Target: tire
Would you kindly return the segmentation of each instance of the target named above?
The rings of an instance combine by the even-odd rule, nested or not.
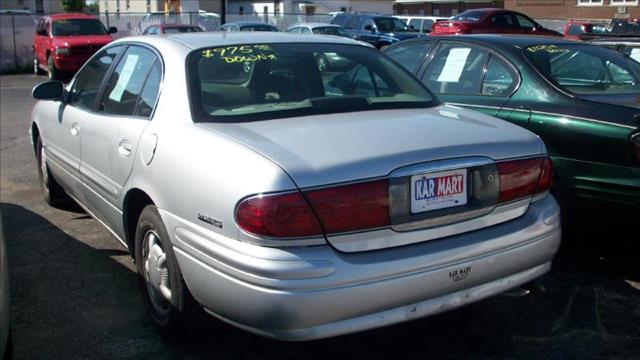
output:
[[[326,56],[322,55],[319,55],[316,59],[318,70],[321,72],[327,71],[329,68],[329,62]]]
[[[53,61],[53,58],[50,54],[47,59],[48,73],[49,79],[52,80],[60,80],[62,74],[61,73],[58,69],[57,70]]]
[[[40,64],[35,53],[34,52],[33,67],[33,71],[35,75],[43,75],[46,73],[40,68]]]
[[[157,330],[163,335],[170,338],[183,338],[191,334],[195,329],[201,314],[200,307],[187,288],[178,265],[168,234],[156,207],[148,204],[143,210],[137,224],[135,238],[135,260],[138,274],[139,286],[145,306]]]
[[[51,174],[48,168],[44,151],[44,147],[39,136],[36,143],[36,156],[38,163],[38,171],[41,189],[43,197],[46,203],[52,206],[57,207],[66,203],[69,199],[62,187],[57,182]]]

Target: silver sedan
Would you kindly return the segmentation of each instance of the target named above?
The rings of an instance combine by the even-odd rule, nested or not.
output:
[[[145,302],[154,324],[166,335],[183,335],[201,310],[248,331],[282,340],[307,340],[344,334],[402,322],[449,310],[519,286],[547,272],[560,241],[559,207],[549,192],[552,170],[543,141],[528,131],[498,119],[440,103],[418,80],[380,52],[347,38],[268,33],[197,33],[151,37],[123,38],[108,45],[90,59],[66,88],[58,81],[35,86],[33,96],[40,100],[32,111],[31,134],[45,200],[54,206],[70,197],[114,234],[134,257]],[[333,73],[320,72],[315,57],[320,53],[338,54],[353,65]],[[450,63],[444,81],[455,81],[460,63]]]

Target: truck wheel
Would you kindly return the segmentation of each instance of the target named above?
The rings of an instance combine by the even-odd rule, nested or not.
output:
[[[145,306],[155,326],[161,334],[171,338],[182,338],[192,333],[201,313],[199,306],[188,290],[181,273],[168,234],[156,207],[148,204],[143,210],[138,220],[135,237],[135,258],[139,282],[139,286]]]
[[[35,53],[34,54],[33,67],[33,71],[35,75],[44,75],[45,72],[40,68],[40,64]]]
[[[58,69],[57,70],[53,61],[53,58],[50,54],[47,59],[48,71],[48,75],[50,80],[60,80],[62,74],[61,73]]]
[[[38,163],[38,171],[41,189],[45,202],[50,205],[56,207],[66,203],[69,199],[63,189],[52,176],[48,168],[43,144],[40,137],[38,136],[36,146],[36,156]]]

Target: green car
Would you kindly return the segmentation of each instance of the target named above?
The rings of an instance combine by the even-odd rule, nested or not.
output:
[[[412,72],[444,102],[482,112],[520,125],[539,135],[546,144],[555,169],[554,190],[563,206],[583,203],[578,199],[587,199],[587,203],[603,205],[601,201],[614,204],[616,209],[631,209],[634,214],[640,209],[640,63],[634,61],[627,55],[596,45],[543,36],[470,35],[466,36],[434,36],[401,42],[386,49],[385,53]]]

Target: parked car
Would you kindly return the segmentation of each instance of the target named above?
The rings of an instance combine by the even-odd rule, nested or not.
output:
[[[436,22],[433,27],[430,35],[451,35],[470,34],[493,33],[524,34],[535,35],[563,36],[555,31],[545,28],[532,19],[522,13],[500,9],[487,8],[483,9],[468,10],[454,17],[449,21]]]
[[[303,23],[294,25],[288,28],[286,32],[297,34],[304,34],[308,35],[312,34],[321,35],[330,35],[351,38],[344,28],[338,25],[322,23]],[[354,66],[354,62],[346,58],[335,53],[320,53],[315,57],[320,71],[326,71],[337,68]]]
[[[216,31],[230,32],[247,31],[273,32],[278,32],[279,30],[278,28],[272,25],[265,23],[261,22],[249,21],[238,21],[236,22],[232,22],[226,23],[218,28]]]
[[[611,25],[610,33],[619,36],[631,36],[631,37],[640,35],[640,24],[636,21],[614,21]]]
[[[31,133],[45,201],[54,205],[66,192],[110,230],[133,253],[145,302],[155,325],[166,334],[183,334],[200,305],[209,313],[256,334],[287,340],[307,340],[349,333],[406,321],[452,309],[523,284],[547,272],[560,241],[559,207],[549,191],[552,170],[543,142],[531,132],[497,118],[442,104],[416,78],[375,49],[346,38],[269,33],[211,35],[186,34],[118,39],[89,60],[66,89],[57,81],[35,86],[33,94],[38,101],[32,113]],[[321,74],[314,59],[317,52],[340,54],[358,65],[329,77]]]
[[[1,216],[0,218],[0,358],[8,360],[12,358],[12,342],[10,332],[10,303],[9,280],[9,272],[8,257],[5,242]]]
[[[172,34],[177,33],[200,32],[204,30],[200,27],[195,25],[181,24],[159,24],[157,25],[152,25],[145,29],[142,35]]]
[[[117,32],[116,27],[111,27],[107,30],[101,22],[98,17],[82,13],[66,13],[43,16],[36,26],[36,32],[33,39],[33,52],[34,56],[33,65],[34,73],[40,74],[47,70],[50,79],[61,79],[67,74],[73,74],[83,65],[86,60],[102,47],[114,39],[109,35]]]
[[[390,16],[385,16],[364,14],[342,13],[335,16],[331,22],[332,24],[336,24],[344,27],[352,38],[369,43],[379,49],[384,48],[392,44],[400,41],[425,35],[419,33],[411,32],[407,25],[401,20]]]
[[[407,25],[411,31],[415,31],[423,33],[431,33],[433,24],[440,21],[447,21],[450,19],[447,17],[431,16],[420,16],[408,15],[406,16],[395,16],[404,21]]]
[[[586,40],[607,35],[610,34],[605,25],[601,24],[585,22],[573,21],[569,21],[565,26],[563,32],[564,37],[568,39],[575,40]]]
[[[606,47],[620,52],[628,56],[634,60],[640,62],[640,37],[636,38],[599,38],[589,41],[594,44]]]
[[[553,161],[556,174],[554,189],[562,205],[573,205],[575,200],[584,199],[591,204],[609,203],[635,212],[640,208],[640,64],[617,52],[595,45],[554,38],[484,35],[471,35],[454,37],[433,37],[408,42],[389,48],[387,54],[409,69],[446,103],[471,109],[501,118],[526,128],[539,135],[545,142]]]

